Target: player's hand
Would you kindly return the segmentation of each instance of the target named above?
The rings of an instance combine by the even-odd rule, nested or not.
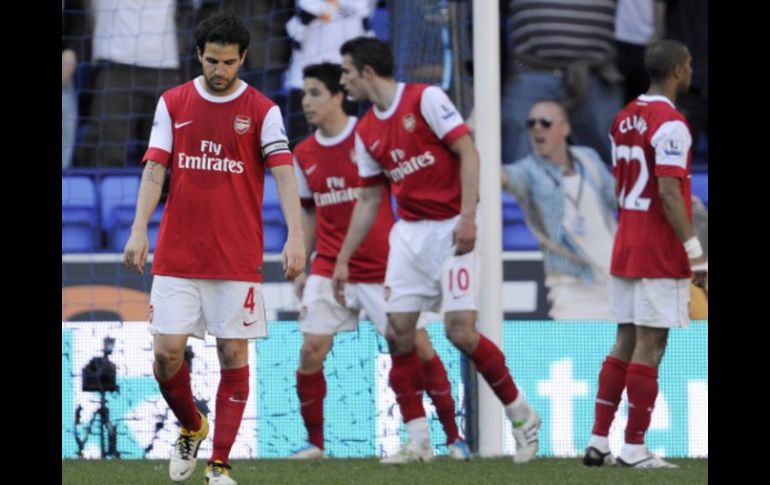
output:
[[[140,274],[144,274],[144,268],[146,264],[148,254],[149,242],[146,227],[144,230],[140,229],[132,229],[128,240],[124,249],[123,258],[124,265],[129,268],[135,268]]]
[[[306,262],[306,254],[304,244],[302,237],[290,237],[287,240],[282,252],[282,262],[284,273],[284,277],[288,280],[292,280],[301,274],[304,270]]]
[[[342,306],[346,306],[344,292],[346,283],[349,277],[349,269],[347,263],[340,263],[339,260],[335,266],[332,278],[332,286],[335,300]]]
[[[293,283],[295,295],[301,303],[303,295],[307,279],[307,276],[305,272],[303,272],[295,278]]]
[[[475,244],[477,230],[474,217],[468,216],[461,216],[452,233],[453,239],[453,243],[455,247],[455,255],[461,255],[472,251]]]
[[[692,280],[695,285],[707,291],[707,287],[708,265],[706,260],[704,256],[699,257],[694,259],[690,259],[690,265],[693,275]]]

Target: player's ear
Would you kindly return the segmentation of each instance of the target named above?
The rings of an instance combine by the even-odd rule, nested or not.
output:
[[[244,64],[248,51],[248,49],[244,49],[244,50],[240,58],[239,65],[240,66],[242,66]]]
[[[203,64],[202,53],[199,47],[196,46],[196,51],[197,57],[200,63]]]

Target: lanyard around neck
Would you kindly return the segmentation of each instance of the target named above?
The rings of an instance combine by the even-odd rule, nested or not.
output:
[[[584,182],[584,177],[582,164],[578,160],[574,159],[568,151],[568,155],[574,166],[576,174],[580,177],[579,180],[578,191],[577,195],[574,199],[562,189],[561,181],[554,176],[550,171],[544,168],[546,175],[551,179],[554,184],[564,195],[576,209],[579,209],[579,205],[582,198]]]

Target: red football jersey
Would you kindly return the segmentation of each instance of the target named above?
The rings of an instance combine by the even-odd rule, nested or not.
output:
[[[314,205],[316,216],[316,254],[311,267],[311,274],[332,277],[336,259],[347,232],[358,192],[358,173],[354,143],[355,118],[349,117],[347,128],[333,138],[324,137],[317,131],[298,144],[294,151],[296,175],[303,206]],[[380,283],[384,281],[389,247],[388,238],[394,219],[390,203],[390,195],[387,186],[383,186],[382,202],[371,230],[351,258],[349,265],[349,282]]]
[[[398,215],[405,220],[442,220],[452,218],[460,213],[461,199],[460,159],[447,146],[470,131],[453,104],[440,88],[421,84],[407,84],[399,83],[394,101],[389,109],[383,113],[374,106],[367,112],[357,127],[356,150],[362,186],[370,186],[382,182],[383,175],[388,179],[398,204]]]
[[[613,155],[613,172],[616,178],[616,192],[619,208],[619,222],[614,243],[611,267],[611,274],[622,277],[645,278],[686,278],[691,276],[689,261],[682,243],[676,235],[665,213],[658,190],[658,177],[664,176],[681,178],[681,191],[689,218],[692,219],[690,174],[692,137],[684,116],[678,112],[670,100],[662,96],[652,96],[642,95],[627,105],[616,117],[610,131]]]
[[[142,161],[157,161],[170,169],[170,187],[158,237],[152,270],[152,274],[192,278],[221,279],[260,282],[263,252],[262,204],[265,166],[290,165],[292,161],[279,107],[255,89],[242,82],[237,91],[223,98],[206,93],[199,78],[166,91],[158,102],[149,145]]]

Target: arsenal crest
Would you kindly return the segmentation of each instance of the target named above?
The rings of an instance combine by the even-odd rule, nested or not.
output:
[[[236,133],[241,134],[245,134],[250,128],[252,124],[252,121],[250,117],[243,115],[236,115],[234,121],[234,129]]]
[[[412,113],[408,113],[402,120],[404,128],[409,132],[413,132],[416,126],[416,121],[414,116]]]

